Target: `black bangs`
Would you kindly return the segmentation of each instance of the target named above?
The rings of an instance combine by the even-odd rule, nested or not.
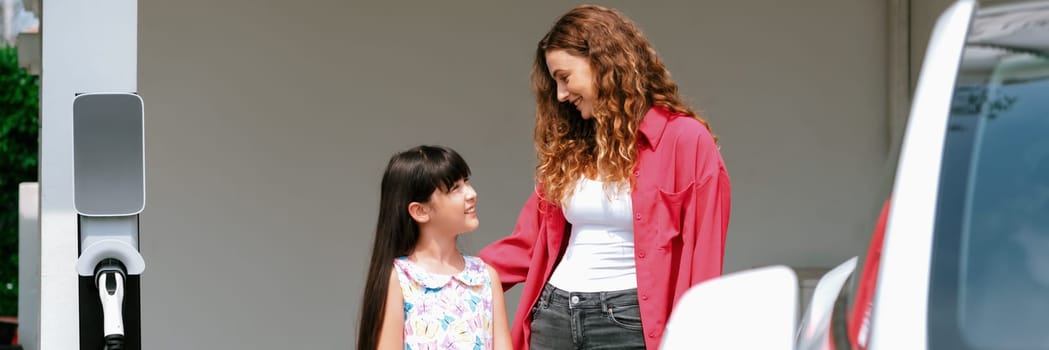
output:
[[[399,153],[392,158],[386,176],[388,181],[384,181],[384,187],[388,184],[403,187],[398,189],[390,188],[388,193],[401,193],[400,201],[426,202],[434,191],[439,190],[445,192],[452,188],[457,181],[470,177],[471,172],[465,160],[455,151],[447,147],[432,145],[421,145]]]
[[[460,180],[469,178],[471,171],[464,159],[455,151],[449,148],[441,146],[435,146],[423,145],[415,148],[425,155],[427,161],[422,170],[428,174],[423,174],[424,178],[434,179],[432,185],[443,191],[448,191]]]

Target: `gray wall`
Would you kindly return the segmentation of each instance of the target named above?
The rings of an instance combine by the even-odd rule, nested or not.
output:
[[[441,143],[458,149],[474,169],[482,226],[461,241],[468,254],[510,232],[520,206],[533,187],[532,100],[527,84],[534,44],[570,3],[559,1],[504,3],[487,2],[211,1],[140,1],[139,87],[147,105],[147,206],[142,218],[142,247],[148,266],[142,285],[144,345],[150,349],[217,348],[225,349],[344,348],[353,343],[359,300],[371,244],[381,170],[391,153],[419,143]],[[886,6],[878,1],[805,0],[796,2],[719,0],[715,1],[606,2],[636,20],[666,61],[685,94],[708,117],[719,136],[733,183],[734,206],[725,267],[730,271],[776,263],[798,266],[830,266],[864,250],[878,205],[888,138],[886,111]],[[508,296],[513,311],[519,291]]]

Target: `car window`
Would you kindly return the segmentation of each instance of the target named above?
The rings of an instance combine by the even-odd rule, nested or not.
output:
[[[1027,25],[1026,29],[1002,29],[996,36],[985,33],[977,22],[963,55],[948,121],[938,188],[929,295],[929,349],[1049,349],[1049,53],[1049,14],[1039,21],[1027,13],[1027,20],[1010,22],[1018,26]]]

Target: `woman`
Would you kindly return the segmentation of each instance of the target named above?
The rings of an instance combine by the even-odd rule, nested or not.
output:
[[[483,249],[479,255],[499,272],[504,289],[525,281],[512,332],[514,349],[617,348],[658,348],[662,332],[674,302],[693,284],[721,275],[730,204],[730,182],[715,140],[706,122],[685,105],[659,56],[633,23],[616,10],[584,4],[563,15],[538,44],[531,80],[537,103],[535,142],[539,163],[536,170],[537,187],[522,209],[513,233]]]

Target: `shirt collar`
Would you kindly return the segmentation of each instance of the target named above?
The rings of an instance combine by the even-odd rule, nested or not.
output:
[[[641,136],[639,140],[644,140],[653,149],[657,148],[664,133],[667,123],[671,116],[669,111],[661,107],[651,107],[640,122],[638,129]]]
[[[486,265],[480,259],[473,257],[464,257],[466,263],[464,270],[452,275],[446,275],[430,273],[420,266],[409,260],[406,255],[395,259],[395,264],[399,264],[409,277],[424,287],[431,289],[439,289],[449,285],[450,282],[457,281],[467,286],[482,286],[487,282],[486,278],[488,273]]]

